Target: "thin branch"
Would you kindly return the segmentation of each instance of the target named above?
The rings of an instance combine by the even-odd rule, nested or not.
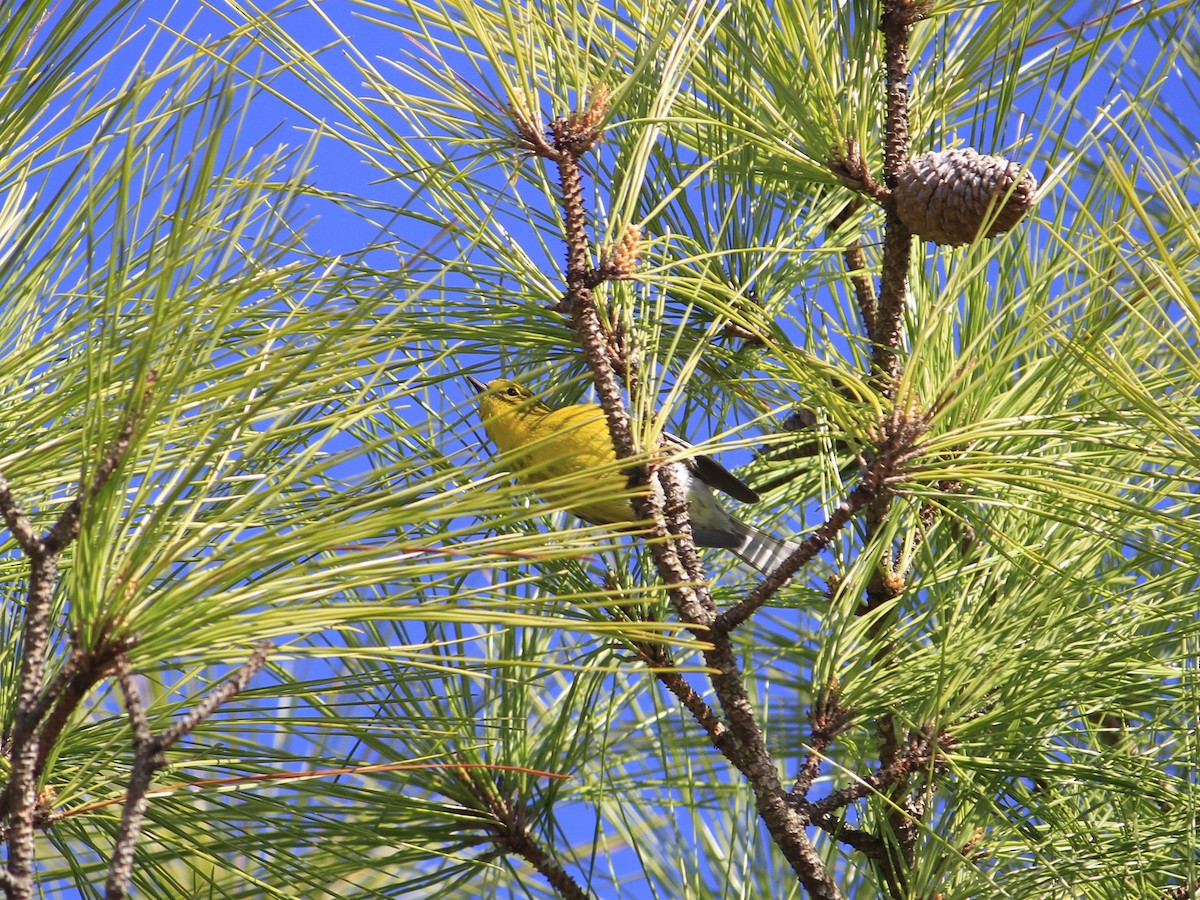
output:
[[[925,737],[912,741],[903,748],[892,764],[874,773],[859,777],[851,784],[816,802],[807,802],[794,798],[798,805],[812,816],[820,816],[844,807],[866,796],[878,793],[932,763],[935,770],[943,770],[944,763],[939,756],[939,750],[953,746],[954,741],[947,733],[941,733],[935,740]]]
[[[521,828],[505,839],[504,844],[509,851],[525,859],[538,873],[542,875],[555,891],[566,900],[587,900],[591,896],[532,836],[527,828]]]
[[[132,877],[134,854],[148,804],[148,793],[155,771],[165,764],[160,745],[155,741],[145,714],[143,702],[126,655],[122,654],[115,663],[117,677],[123,693],[133,735],[135,762],[126,787],[126,800],[110,864],[105,893],[106,900],[119,900],[127,896],[129,883]]]
[[[799,545],[786,560],[768,574],[766,578],[734,606],[718,615],[712,626],[714,634],[727,634],[741,625],[770,599],[791,577],[831,543],[833,539],[865,505],[878,495],[881,487],[877,480],[864,478],[838,506],[825,522]]]
[[[760,608],[802,567],[826,547],[860,510],[873,508],[877,503],[890,500],[895,486],[906,478],[909,464],[921,455],[920,442],[929,427],[933,412],[919,413],[896,405],[888,419],[880,424],[874,459],[864,466],[862,480],[840,504],[822,525],[799,545],[797,549],[753,590],[734,606],[719,615],[712,624],[712,636],[724,635],[742,624]]]
[[[527,861],[551,886],[565,900],[587,900],[590,896],[566,870],[533,836],[525,809],[514,792],[509,798],[502,797],[492,782],[481,777],[481,773],[472,770],[458,773],[492,821],[484,821],[484,827],[492,834],[491,840],[501,852],[519,856]]]
[[[262,669],[273,646],[268,641],[258,645],[251,655],[230,680],[226,681],[211,693],[193,710],[159,736],[158,742],[162,750],[168,749],[193,730],[225,703],[244,690],[255,675]]]
[[[866,335],[872,340],[876,330],[877,298],[871,277],[867,273],[867,263],[861,241],[856,237],[849,240],[843,252],[843,257],[857,301],[857,305]],[[836,232],[861,208],[862,202],[860,198],[856,198],[851,201],[834,217],[829,226],[829,232]]]
[[[886,842],[877,836],[848,824],[831,814],[813,814],[812,823],[839,841],[873,859],[880,860],[886,858],[887,848]]]
[[[149,405],[157,379],[156,370],[149,370],[146,376],[143,394],[127,412],[117,436],[106,449],[93,475],[92,482],[87,491],[87,499],[93,501],[119,467],[127,452],[133,437]],[[47,532],[44,541],[47,553],[59,553],[77,537],[80,529],[85,491],[81,490]]]
[[[105,894],[106,900],[123,900],[127,895],[133,869],[134,854],[148,805],[150,789],[155,773],[166,764],[164,752],[217,710],[220,706],[245,689],[251,679],[261,670],[272,647],[270,643],[261,643],[232,678],[218,687],[181,720],[158,735],[153,734],[145,714],[144,706],[126,654],[118,654],[113,664],[125,699],[127,712],[133,734],[135,761],[126,788],[126,799],[109,869]]]
[[[717,714],[676,668],[676,663],[668,648],[659,643],[635,640],[631,642],[633,650],[654,675],[678,700],[704,730],[715,747],[731,759],[741,750],[728,727],[722,722]],[[631,617],[627,608],[615,598],[609,615],[616,622],[630,621]],[[613,584],[607,583],[610,590]]]
[[[147,718],[137,683],[134,681],[131,667],[127,654],[121,654],[114,662],[115,673],[125,698],[127,715],[130,721],[135,749],[139,751],[150,746],[155,740]]]
[[[841,706],[839,699],[839,686],[834,679],[819,695],[809,712],[811,732],[810,747],[791,793],[792,797],[805,798],[813,784],[819,771],[820,763],[832,741],[851,726],[852,711]]]
[[[41,555],[44,551],[41,537],[37,534],[30,521],[13,498],[9,484],[6,478],[0,473],[0,511],[8,528],[25,554],[31,557]]]
[[[31,711],[31,717],[38,723],[60,699],[64,692],[80,671],[86,656],[76,647],[49,684],[42,692]]]
[[[651,497],[637,498],[641,507],[637,512],[652,521],[654,540],[649,547],[663,582],[672,586],[667,593],[680,619],[691,626],[693,632],[701,637],[717,616],[716,609],[692,534],[686,490],[676,467],[663,465],[655,470],[653,486],[657,488]]]
[[[742,751],[729,729],[686,679],[675,668],[675,662],[668,650],[661,645],[648,642],[634,642],[634,648],[641,660],[652,669],[654,675],[680,702],[706,732],[714,746],[729,758]]]
[[[137,636],[128,636],[117,639],[106,639],[94,648],[86,651],[75,648],[67,663],[39,698],[39,708],[50,707],[39,736],[39,753],[35,777],[40,777],[50,752],[54,748],[63,729],[93,687],[103,678],[112,672],[116,658],[132,649],[137,643]]]

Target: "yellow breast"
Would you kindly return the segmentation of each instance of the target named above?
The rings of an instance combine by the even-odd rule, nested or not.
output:
[[[565,509],[593,524],[611,525],[636,522],[629,498],[636,492],[630,489],[627,476],[618,464],[603,411],[595,405],[576,405],[553,410],[538,406],[497,410],[494,417],[485,416],[485,429],[492,440],[505,455],[519,480],[533,488],[547,504]]]

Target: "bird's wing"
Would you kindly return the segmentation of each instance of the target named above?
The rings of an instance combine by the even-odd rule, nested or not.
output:
[[[759,494],[735,476],[710,456],[699,454],[687,458],[686,462],[693,475],[711,487],[721,491],[742,502],[749,503],[757,502],[760,498]],[[674,435],[664,431],[661,438],[665,447],[678,451],[688,449],[691,445]]]

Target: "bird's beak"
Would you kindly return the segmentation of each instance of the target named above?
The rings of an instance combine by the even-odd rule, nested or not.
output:
[[[487,385],[484,383],[473,377],[468,375],[465,378],[475,390],[477,394],[484,394],[487,390]]]

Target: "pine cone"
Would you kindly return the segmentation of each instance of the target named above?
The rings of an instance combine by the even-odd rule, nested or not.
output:
[[[911,160],[899,174],[893,195],[900,218],[909,229],[923,239],[944,245],[961,245],[974,240],[986,220],[991,222],[984,236],[993,237],[1011,230],[1034,205],[1038,187],[1036,179],[1017,164],[1001,157],[982,155],[969,148],[931,152]],[[989,215],[989,204],[1003,202],[1003,207]]]

